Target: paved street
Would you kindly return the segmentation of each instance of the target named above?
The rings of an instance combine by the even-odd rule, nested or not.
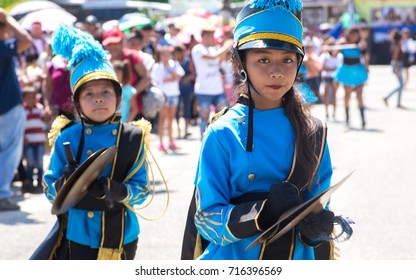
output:
[[[333,195],[331,205],[333,211],[338,215],[350,216],[355,222],[353,238],[345,243],[341,243],[341,260],[395,260],[416,259],[416,185],[413,177],[416,171],[416,67],[411,68],[411,82],[403,93],[402,102],[407,109],[396,109],[396,97],[390,98],[390,107],[386,107],[382,100],[383,95],[395,87],[397,82],[389,66],[372,66],[369,81],[364,94],[367,111],[367,129],[362,131],[357,103],[354,94],[351,103],[351,125],[348,129],[343,122],[344,112],[342,100],[344,93],[341,87],[338,92],[338,102],[337,121],[328,120],[328,140],[334,168],[334,183],[354,169],[354,175]],[[161,219],[154,221],[141,220],[142,232],[136,258],[142,260],[179,260],[183,232],[188,205],[193,191],[193,182],[200,144],[198,127],[192,127],[192,135],[189,140],[176,141],[182,148],[179,152],[166,154],[158,152],[157,136],[153,135],[152,150],[169,186],[170,201],[167,211]],[[0,212],[0,246],[2,250],[0,260],[26,260],[47,234],[54,222],[55,217],[50,214],[51,206],[43,195],[22,195],[18,193],[20,187],[16,186],[16,197],[22,209],[18,212]],[[154,200],[146,209],[140,210],[139,214],[149,218],[156,217],[163,211],[167,197],[154,161],[152,165],[158,183]],[[320,118],[325,119],[324,105],[313,105],[313,113]]]

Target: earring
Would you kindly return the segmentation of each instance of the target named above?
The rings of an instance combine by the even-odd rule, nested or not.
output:
[[[240,73],[240,80],[245,83],[246,82],[248,77],[247,78],[247,74],[245,70],[241,70]]]

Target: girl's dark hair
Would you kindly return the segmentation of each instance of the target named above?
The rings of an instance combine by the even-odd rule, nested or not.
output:
[[[314,152],[317,144],[315,133],[317,132],[317,128],[311,114],[309,106],[305,102],[298,91],[293,87],[283,96],[283,106],[290,122],[295,131],[296,160],[298,161],[299,165],[304,171],[310,185],[313,179],[318,163],[318,158]],[[247,93],[247,85],[240,80],[240,66],[236,63],[234,63],[234,78],[236,86],[235,89],[235,94],[239,95]],[[243,51],[239,53],[244,64],[247,51]],[[301,82],[298,76],[295,83]]]

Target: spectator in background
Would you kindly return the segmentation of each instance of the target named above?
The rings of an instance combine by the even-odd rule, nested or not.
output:
[[[27,181],[23,183],[22,192],[37,193],[43,193],[42,187],[43,169],[43,157],[45,153],[46,132],[45,129],[45,121],[48,120],[48,115],[45,113],[43,105],[38,102],[37,97],[38,92],[35,87],[29,87],[31,86],[22,88],[22,91],[26,116],[26,123],[24,135],[24,144],[23,157],[26,163]],[[37,170],[36,178],[34,173],[35,167]]]
[[[304,47],[305,45],[305,56],[303,60],[303,64],[304,64],[307,70],[306,84],[309,85],[311,89],[317,98],[319,103],[321,103],[320,89],[321,71],[322,66],[318,55],[315,51],[314,44],[310,41],[305,40]]]
[[[226,100],[224,92],[224,86],[220,69],[221,62],[224,58],[226,53],[230,51],[232,46],[232,40],[226,40],[221,48],[217,46],[214,36],[215,29],[209,27],[202,29],[201,36],[201,42],[192,48],[192,58],[196,71],[195,94],[199,108],[200,126],[201,140],[208,123],[211,110],[211,106],[215,106],[215,111],[220,111],[226,104]]]
[[[164,35],[164,38],[167,44],[171,46],[174,46],[180,43],[177,38],[178,33],[179,35],[180,29],[177,27],[176,27],[174,23],[170,23],[167,27],[167,31]]]
[[[143,60],[136,52],[124,47],[123,44],[123,40],[124,34],[116,27],[112,29],[103,33],[103,38],[104,38],[102,43],[104,47],[109,53],[111,62],[117,60],[121,60],[127,62],[129,66],[131,79],[130,84],[136,89],[137,93],[136,97],[137,107],[138,113],[135,119],[138,119],[142,117],[142,104],[141,95],[150,84],[151,80],[149,71],[148,71],[143,62]]]
[[[403,28],[402,33],[402,44],[401,48],[403,61],[404,86],[408,85],[409,79],[409,70],[415,60],[416,47],[415,43],[411,37],[411,34],[409,29],[407,28]]]
[[[90,34],[93,35],[94,39],[95,39],[101,43],[103,39],[103,31],[97,19],[94,15],[90,15],[86,17],[84,23],[84,30]]]
[[[180,63],[185,72],[184,76],[180,79],[179,86],[180,93],[178,106],[176,114],[176,118],[178,127],[178,137],[186,138],[191,135],[188,130],[192,116],[192,98],[194,89],[195,77],[195,71],[194,66],[185,46],[183,45],[178,45],[174,47],[173,58]],[[180,119],[181,115],[185,121],[184,134],[181,133],[180,125]]]
[[[135,99],[137,92],[135,88],[129,84],[130,82],[130,72],[128,63],[124,61],[118,60],[111,62],[116,73],[118,81],[122,84],[122,97],[120,107],[117,111],[122,114],[121,121],[125,122],[129,122],[133,121],[137,114],[137,103]]]
[[[77,114],[76,113],[75,108],[72,101],[72,94],[70,86],[70,74],[67,68],[67,61],[60,56],[56,54],[48,65],[46,76],[44,98],[45,111],[52,113],[52,119],[60,115],[65,115],[68,119],[73,120]]]
[[[23,78],[22,76],[22,81],[25,86],[33,86],[40,95],[42,95],[43,91],[43,83],[46,77],[44,72],[42,68],[37,64],[37,61],[38,55],[34,56],[32,55],[28,55],[25,57],[26,63],[25,67],[22,72]],[[40,99],[43,99],[43,95],[42,98]]]
[[[36,63],[43,69],[44,65],[42,61],[38,60],[47,50],[47,43],[46,36],[43,32],[41,22],[34,21],[31,26],[29,32],[32,38],[32,43],[29,49],[24,51],[20,58],[21,68],[25,68],[27,63],[27,57],[31,60],[35,60],[35,64]]]
[[[152,80],[155,82],[166,95],[166,100],[159,113],[158,120],[158,134],[160,143],[159,150],[162,151],[167,151],[163,142],[165,123],[168,131],[169,149],[171,150],[175,150],[179,149],[174,140],[173,131],[173,120],[175,119],[177,107],[179,102],[179,97],[180,93],[179,86],[179,80],[183,77],[185,73],[178,61],[172,59],[172,55],[173,47],[169,46],[160,46],[155,54],[156,62],[152,68],[151,73]]]
[[[0,169],[2,173],[0,177],[0,211],[15,210],[21,209],[11,198],[13,194],[10,187],[16,170],[19,164],[22,155],[23,137],[25,122],[25,116],[22,102],[21,90],[16,73],[15,64],[15,58],[20,54],[31,46],[32,42],[30,34],[19,26],[13,17],[9,16],[3,8],[0,8],[0,91],[1,95],[0,110],[0,125],[1,129],[0,140]],[[11,37],[14,33],[14,38]]]
[[[336,94],[338,87],[338,83],[334,79],[334,73],[337,68],[341,66],[342,62],[342,55],[339,50],[335,49],[335,40],[333,37],[329,37],[324,43],[323,52],[320,57],[322,68],[321,76],[322,76],[324,87],[324,99],[326,118],[329,119],[329,105],[333,106],[332,116],[335,121],[336,111]]]
[[[155,54],[156,50],[156,43],[154,42],[153,29],[152,25],[148,24],[146,25],[144,25],[141,30],[143,35],[143,46],[142,48],[143,52],[147,53],[153,56]]]
[[[392,96],[397,93],[397,108],[405,108],[401,104],[401,97],[404,85],[403,76],[403,62],[402,41],[403,37],[399,30],[395,29],[390,33],[391,39],[390,53],[391,55],[391,64],[393,72],[397,79],[399,83],[398,87],[394,89],[383,98],[384,103],[388,106],[388,99]]]
[[[153,55],[149,54],[150,53],[143,52],[143,41],[144,37],[143,36],[143,32],[138,29],[133,31],[133,32],[126,35],[126,46],[130,49],[137,51],[138,55],[141,57],[146,68],[150,71],[150,70],[153,65],[155,61]]]

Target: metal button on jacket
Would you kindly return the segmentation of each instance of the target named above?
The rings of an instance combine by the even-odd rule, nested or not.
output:
[[[93,152],[92,150],[87,150],[87,152],[86,152],[88,156],[90,156],[94,153]]]
[[[89,210],[88,215],[89,218],[93,218],[94,216],[94,212],[90,211]]]
[[[117,135],[117,129],[113,129],[112,131],[112,135],[115,135],[113,136]]]
[[[255,174],[249,174],[248,177],[249,180],[255,180],[256,176]]]
[[[92,129],[88,128],[87,127],[86,132],[87,135],[91,135],[92,133]]]

